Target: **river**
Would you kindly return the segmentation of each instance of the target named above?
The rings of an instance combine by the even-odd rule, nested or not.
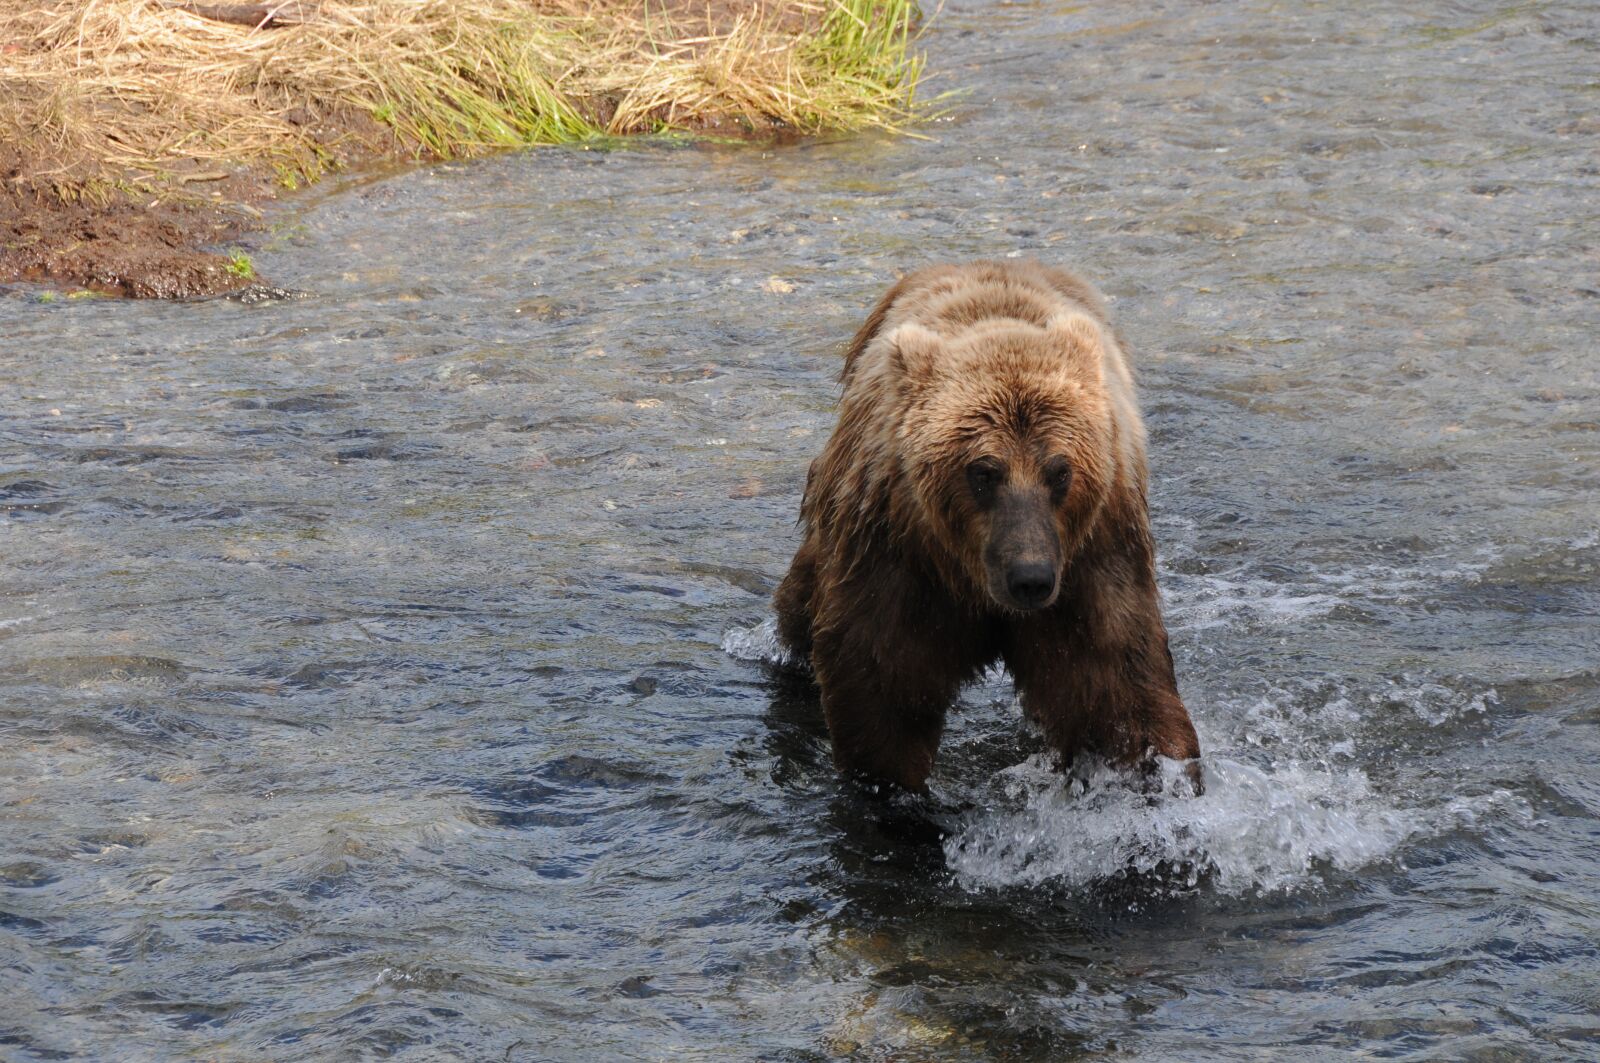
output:
[[[0,297],[0,1058],[24,1060],[957,1060],[1600,1059],[1600,14],[1592,4],[951,3],[923,38],[943,114],[913,137],[857,136],[769,147],[640,143],[611,150],[552,149],[329,183],[287,206],[250,248],[259,269],[308,298],[176,304]],[[963,695],[926,801],[870,801],[835,778],[813,693],[771,668],[770,593],[794,549],[803,472],[831,428],[840,346],[897,272],[935,261],[1010,254],[1074,264],[1102,283],[1135,353],[1151,443],[1151,507],[1179,681],[1206,750],[1208,792],[1187,802],[1137,794],[1099,775],[1069,790],[1047,769],[1001,674]]]

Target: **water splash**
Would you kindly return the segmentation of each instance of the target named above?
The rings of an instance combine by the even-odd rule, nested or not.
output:
[[[734,659],[766,663],[779,666],[793,666],[798,663],[779,639],[776,628],[776,618],[769,618],[752,627],[731,629],[724,633],[721,645],[722,650]]]
[[[1499,699],[1495,691],[1464,691],[1421,676],[1405,675],[1350,684],[1283,680],[1245,701],[1217,704],[1209,720],[1204,796],[1194,797],[1179,764],[1164,760],[1158,780],[1137,779],[1108,764],[1085,757],[1065,779],[1042,753],[1005,770],[971,797],[976,807],[945,842],[946,860],[958,884],[969,889],[1051,886],[1077,890],[1136,872],[1181,891],[1205,882],[1218,893],[1235,896],[1293,891],[1316,886],[1324,869],[1351,871],[1394,858],[1410,843],[1458,829],[1476,829],[1495,814],[1531,819],[1528,803],[1504,790],[1446,800],[1384,793],[1361,771],[1356,738],[1379,726],[1392,742],[1396,710],[1431,728],[1470,716],[1480,716]],[[794,664],[771,619],[725,632],[721,648],[733,658],[785,666]],[[1010,678],[998,664],[978,684],[998,696]],[[1016,703],[1008,689],[1000,700]]]
[[[1375,793],[1362,771],[1291,762],[1265,769],[1221,755],[1206,759],[1206,794],[1194,798],[1176,762],[1163,762],[1159,790],[1150,792],[1107,764],[1076,765],[1074,778],[1064,780],[1041,754],[1000,774],[1009,809],[975,811],[945,843],[946,858],[959,884],[970,889],[1050,885],[1077,889],[1131,872],[1176,874],[1175,888],[1192,888],[1203,876],[1217,892],[1232,895],[1289,891],[1317,884],[1319,866],[1352,870],[1384,860],[1415,839],[1478,826],[1485,817],[1503,810],[1523,819],[1532,815],[1525,801],[1505,791],[1457,799],[1438,809],[1402,807]]]

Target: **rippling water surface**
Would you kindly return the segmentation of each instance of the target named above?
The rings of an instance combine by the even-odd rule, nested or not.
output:
[[[971,90],[927,140],[865,137],[790,147],[544,151],[331,186],[292,208],[253,251],[266,274],[313,295],[276,303],[130,304],[0,298],[0,963],[0,1055],[7,1059],[920,1060],[1403,1058],[1600,1059],[1600,255],[1600,18],[1592,4],[991,4],[957,0],[925,39],[939,87]],[[1135,795],[1090,764],[1070,786],[1046,771],[1001,675],[968,692],[954,718],[929,802],[876,804],[835,780],[813,695],[769,668],[768,596],[792,552],[802,472],[830,428],[839,345],[897,271],[935,260],[1016,252],[1076,263],[1101,280],[1139,356],[1173,648],[1213,783],[1198,801]]]

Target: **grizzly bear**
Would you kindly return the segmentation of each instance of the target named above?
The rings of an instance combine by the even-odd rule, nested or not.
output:
[[[946,711],[960,687],[998,660],[1006,664],[1023,702],[1064,769],[1081,750],[1149,770],[1154,754],[1191,761],[1200,754],[1197,735],[1178,693],[1158,596],[1146,501],[1145,436],[1126,355],[1099,293],[1079,276],[1038,262],[981,262],[925,268],[898,281],[873,309],[846,351],[838,425],[809,472],[801,508],[803,541],[775,597],[779,636],[795,658],[811,662],[838,768],[850,776],[920,792],[933,765]],[[1198,761],[1187,768],[1198,787]]]

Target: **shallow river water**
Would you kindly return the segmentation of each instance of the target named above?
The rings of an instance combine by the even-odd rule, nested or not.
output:
[[[1600,1059],[1600,77],[1600,12],[1590,4],[996,4],[951,0],[925,38],[937,89],[968,90],[925,139],[862,137],[793,146],[541,151],[330,186],[290,207],[252,249],[266,275],[312,294],[296,302],[143,304],[0,298],[0,1059],[953,1060],[1396,1058]],[[1064,790],[998,674],[963,697],[926,802],[873,802],[835,779],[813,695],[772,669],[768,596],[792,552],[802,474],[830,428],[840,345],[896,272],[930,261],[1024,253],[1077,264],[1102,282],[1137,353],[1153,463],[1152,507],[1178,674],[1204,743],[1211,789],[1198,801],[1140,798],[1104,777]]]

